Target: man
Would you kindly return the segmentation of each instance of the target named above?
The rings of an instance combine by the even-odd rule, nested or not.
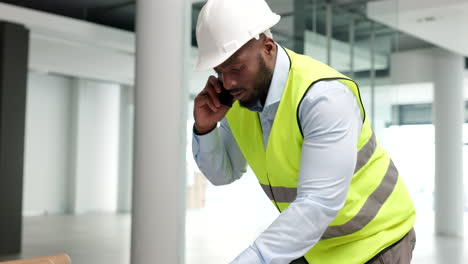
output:
[[[415,210],[410,197],[390,157],[377,142],[365,113],[357,85],[353,81],[320,62],[281,47],[273,41],[269,29],[279,21],[279,16],[273,13],[263,0],[208,0],[200,13],[197,24],[197,38],[199,49],[198,70],[214,69],[218,76],[210,76],[203,91],[195,98],[193,148],[195,160],[208,179],[215,185],[229,184],[242,176],[248,163],[257,177],[261,186],[281,214],[253,243],[231,263],[410,263],[415,241],[414,226]],[[222,105],[218,97],[224,88],[234,97],[232,108]]]

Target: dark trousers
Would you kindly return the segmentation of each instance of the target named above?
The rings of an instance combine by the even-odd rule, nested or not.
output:
[[[416,241],[416,237],[414,229],[411,229],[409,233],[406,235],[399,241],[386,248],[380,252],[374,257],[365,264],[410,264],[412,257],[412,253],[414,249]],[[307,260],[303,257],[295,260],[289,264],[308,264]]]
[[[416,241],[416,237],[414,229],[411,229],[409,233],[406,235],[399,241],[390,246],[383,250],[373,258],[365,264],[410,264],[412,257],[412,253],[414,249]]]

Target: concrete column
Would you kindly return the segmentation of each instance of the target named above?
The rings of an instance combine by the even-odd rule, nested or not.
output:
[[[80,80],[77,78],[72,78],[71,85],[72,87],[70,96],[69,115],[69,141],[68,171],[66,189],[66,206],[65,213],[70,214],[75,214],[76,210],[77,180],[77,168],[78,164],[77,160],[78,154],[78,141],[79,119],[80,106],[79,102],[80,94]]]
[[[350,21],[349,28],[349,44],[350,49],[349,51],[350,57],[349,64],[350,66],[349,73],[350,71],[349,76],[351,79],[354,79],[355,75],[354,68],[354,59],[355,37],[355,19],[353,16]]]
[[[293,23],[294,31],[293,29],[294,35],[294,45],[293,50],[298,53],[302,54],[304,53],[305,39],[304,34],[306,27],[306,22],[307,14],[305,6],[306,6],[306,1],[304,0],[294,0],[294,10]]]
[[[315,33],[317,33],[317,0],[313,0],[312,5],[313,5],[312,14],[312,31]]]
[[[74,103],[75,115],[72,134],[74,138],[70,143],[74,145],[70,151],[75,160],[69,163],[75,171],[70,175],[69,188],[74,188],[71,192],[74,196],[70,200],[69,210],[77,214],[102,211],[115,212],[117,208],[117,197],[118,169],[119,121],[120,87],[116,84],[83,79],[75,81],[77,92]]]
[[[26,93],[28,70],[28,60],[29,32],[24,26],[1,21],[0,26],[0,202],[0,210],[1,214],[0,221],[0,254],[10,254],[20,252],[21,248],[23,181],[24,141],[25,129]]]
[[[376,102],[375,97],[375,23],[371,21],[371,26],[370,41],[369,46],[370,44],[370,76],[369,76],[371,95],[371,109],[370,113],[371,121],[371,126],[374,131],[376,119],[375,108]]]
[[[119,168],[118,172],[119,178],[118,182],[117,211],[120,213],[127,213],[131,212],[131,197],[132,175],[133,149],[132,145],[133,141],[134,108],[133,97],[133,87],[121,85],[120,89],[121,91],[120,110],[119,157]]]
[[[327,64],[331,67],[332,59],[332,49],[333,19],[332,0],[327,0],[326,5],[326,31],[327,43],[327,55],[326,60]]]
[[[464,71],[463,58],[461,55],[442,49],[436,49],[434,53],[434,88],[433,121],[435,128],[435,194],[434,198],[435,206],[435,232],[440,235],[457,236],[463,236],[463,203],[464,199],[463,190],[463,165],[462,161],[463,153],[463,138],[462,134],[464,119],[464,101],[463,91]]]
[[[189,42],[188,27],[190,17],[186,0],[138,0],[137,5],[136,28],[136,72],[135,95],[134,167],[132,214],[131,264],[164,263],[184,264],[185,202],[185,174],[186,108],[188,97],[185,84],[187,80],[184,69],[186,65],[184,55],[188,53]]]

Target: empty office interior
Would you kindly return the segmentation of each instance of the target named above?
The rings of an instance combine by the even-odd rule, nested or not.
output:
[[[190,0],[138,1],[100,0],[8,1],[0,1],[1,40],[2,52],[7,52],[19,43],[27,43],[27,49],[13,49],[27,58],[23,85],[11,79],[9,65],[16,60],[1,55],[1,99],[1,164],[22,164],[15,173],[1,165],[2,183],[6,191],[2,201],[8,213],[1,213],[3,230],[15,230],[0,238],[0,261],[65,253],[76,263],[94,264],[103,263],[127,264],[154,263],[228,263],[251,244],[272,222],[278,215],[250,168],[242,178],[227,186],[215,186],[205,179],[192,158],[193,99],[202,90],[213,71],[197,72],[193,70],[198,52],[195,31],[197,16],[206,1]],[[464,31],[468,22],[468,2],[452,0],[330,0],[267,0],[272,10],[283,18],[272,30],[274,40],[281,45],[329,64],[358,83],[366,111],[381,145],[389,152],[410,192],[417,211],[416,225],[417,241],[412,263],[468,263],[468,248],[463,239],[467,232],[468,188],[468,90],[468,35]],[[7,157],[10,150],[4,143],[12,128],[22,143],[23,156]],[[24,97],[18,97],[24,114],[9,107],[10,82],[24,90]],[[24,127],[9,120],[24,117]],[[15,238],[20,242],[16,248],[9,246]]]

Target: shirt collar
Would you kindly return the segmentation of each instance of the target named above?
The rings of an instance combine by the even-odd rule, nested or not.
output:
[[[257,112],[261,112],[265,109],[274,104],[280,101],[284,90],[286,86],[287,80],[289,75],[290,63],[289,57],[284,49],[281,45],[276,44],[277,46],[277,54],[275,66],[272,78],[264,107],[261,104],[259,100],[256,105],[248,109]]]

